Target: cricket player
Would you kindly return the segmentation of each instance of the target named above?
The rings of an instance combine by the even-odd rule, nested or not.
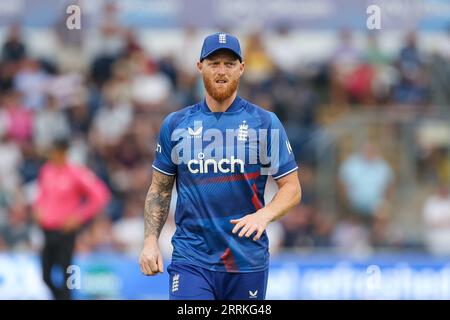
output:
[[[175,216],[176,231],[172,239],[174,249],[171,264],[167,267],[170,277],[169,289],[170,299],[225,300],[265,300],[269,265],[268,238],[265,230],[270,222],[280,218],[301,201],[301,189],[297,173],[298,167],[284,129],[276,115],[239,97],[237,91],[240,78],[245,70],[238,38],[224,33],[216,33],[205,38],[197,65],[206,90],[204,100],[168,115],[163,122],[160,130],[153,167],[152,182],[145,201],[145,238],[140,260],[141,272],[146,275],[155,275],[163,271],[163,261],[158,244],[158,238],[168,215],[173,185],[175,181],[178,194]],[[264,190],[269,174],[275,179],[279,189],[270,203],[264,204]]]

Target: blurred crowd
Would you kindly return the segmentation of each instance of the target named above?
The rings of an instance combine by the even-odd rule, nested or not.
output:
[[[36,194],[35,181],[55,137],[69,137],[71,142],[70,160],[90,166],[106,183],[114,195],[107,209],[81,231],[75,250],[80,253],[113,251],[138,254],[142,246],[144,198],[151,182],[151,171],[156,139],[162,120],[168,113],[199,101],[203,93],[202,84],[193,64],[187,64],[184,57],[190,54],[197,55],[199,50],[189,39],[200,31],[188,28],[185,33],[185,50],[156,58],[144,49],[136,31],[130,30],[119,23],[113,7],[105,10],[105,16],[99,26],[96,51],[92,58],[85,59],[82,32],[72,33],[64,28],[54,29],[59,41],[55,60],[43,59],[30,54],[19,25],[11,25],[1,46],[0,75],[0,250],[36,250],[42,241],[40,232],[33,224],[30,205]],[[284,124],[300,166],[300,175],[303,191],[302,203],[269,229],[272,250],[328,248],[332,247],[347,251],[363,252],[380,247],[402,248],[410,242],[391,220],[398,169],[383,153],[382,141],[368,141],[348,152],[339,151],[340,160],[328,186],[338,190],[337,212],[328,212],[321,207],[320,191],[317,186],[318,166],[318,151],[326,135],[325,127],[332,119],[358,110],[397,111],[410,114],[413,120],[434,112],[447,112],[450,107],[450,39],[432,54],[421,51],[417,33],[405,33],[400,50],[390,57],[379,47],[377,33],[369,34],[363,50],[354,45],[351,29],[342,29],[336,35],[338,44],[327,60],[312,64],[303,64],[289,28],[281,26],[271,37],[276,45],[268,46],[261,33],[249,33],[242,40],[246,68],[239,95],[277,114]],[[423,204],[425,237],[431,251],[450,253],[450,159],[448,147],[417,151],[417,161],[423,169],[417,174],[419,181],[432,181],[438,188]],[[166,254],[170,251],[170,236],[174,229],[172,213],[163,231],[162,240]]]

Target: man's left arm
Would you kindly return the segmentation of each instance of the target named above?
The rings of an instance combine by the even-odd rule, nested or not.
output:
[[[82,224],[91,219],[95,215],[97,214],[107,205],[111,198],[111,193],[103,181],[95,175],[95,173],[86,167],[77,167],[73,173],[74,178],[77,179],[78,186],[80,191],[86,198],[84,202],[78,207],[76,212],[69,219],[63,229],[70,231],[77,228]]]
[[[231,233],[235,233],[239,231],[239,238],[244,236],[248,238],[255,232],[257,233],[253,238],[254,242],[259,239],[267,227],[269,223],[282,217],[291,209],[301,201],[301,188],[297,171],[295,171],[277,180],[276,181],[279,189],[271,202],[264,207],[252,214],[247,215],[239,219],[230,220],[235,225]]]

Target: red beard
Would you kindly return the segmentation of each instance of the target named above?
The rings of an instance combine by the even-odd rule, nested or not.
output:
[[[238,79],[230,80],[223,86],[219,87],[217,87],[217,83],[213,79],[207,78],[204,74],[203,76],[203,80],[205,88],[209,95],[215,100],[219,102],[221,102],[232,96],[233,93],[237,90],[239,82],[239,77]]]

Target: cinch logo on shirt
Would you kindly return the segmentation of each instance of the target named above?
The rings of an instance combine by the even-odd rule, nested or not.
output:
[[[231,159],[222,159],[218,161],[214,159],[210,159],[204,160],[205,154],[200,152],[198,155],[198,160],[194,159],[190,160],[187,164],[188,168],[191,173],[196,174],[200,173],[201,174],[211,172],[216,173],[220,172],[223,173],[227,173],[231,172],[232,173],[236,172],[236,167],[239,166],[239,172],[244,174],[244,163],[241,159],[237,159],[233,156],[231,156]],[[229,165],[229,168],[223,166],[225,165]]]

